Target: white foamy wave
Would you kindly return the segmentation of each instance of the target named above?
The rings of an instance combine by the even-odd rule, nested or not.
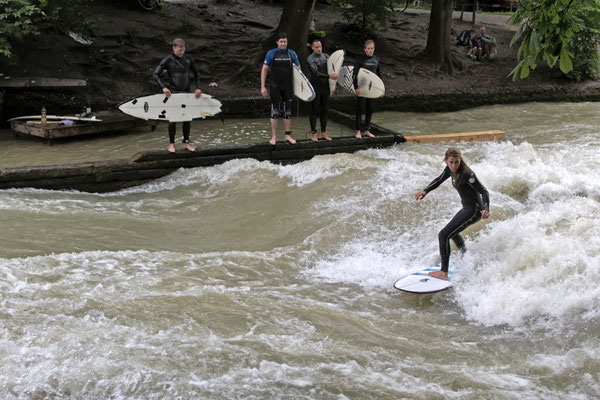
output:
[[[573,145],[566,148],[561,145],[549,145],[545,147],[535,147],[527,142],[516,145],[509,142],[490,144],[487,148],[486,158],[473,165],[474,169],[482,182],[498,191],[522,201],[550,202],[578,195],[600,199],[600,179],[594,179],[600,167],[600,160],[597,156],[598,149],[585,145]]]
[[[492,223],[469,247],[469,252],[464,258],[463,268],[458,275],[458,282],[455,294],[458,303],[463,307],[468,318],[487,325],[506,324],[516,326],[531,322],[545,325],[549,318],[552,322],[547,326],[561,325],[575,319],[597,319],[600,315],[600,288],[597,283],[600,279],[600,227],[595,216],[600,213],[600,205],[591,199],[574,198],[570,200],[522,213],[509,219]]]
[[[145,184],[115,192],[119,195],[125,195],[137,193],[154,193],[172,190],[181,187],[188,187],[192,185],[221,185],[228,182],[233,178],[237,178],[240,174],[258,170],[276,171],[278,166],[266,161],[261,162],[254,159],[247,158],[245,159],[235,159],[216,166],[180,169],[167,176]]]
[[[551,370],[553,374],[573,373],[573,371],[579,371],[582,375],[586,373],[592,374],[596,374],[600,373],[600,344],[597,339],[588,343],[584,343],[585,347],[571,349],[563,354],[538,354],[527,360],[527,364],[532,368]],[[595,382],[596,387],[600,387],[597,379]]]
[[[334,283],[355,284],[367,289],[379,290],[392,288],[394,282],[403,276],[438,263],[439,259],[436,241],[431,241],[429,246],[424,246],[421,238],[408,232],[397,234],[384,234],[372,233],[346,243],[333,254],[323,258],[307,261],[307,267],[302,273],[312,279]],[[425,228],[427,232],[438,233],[430,228]]]
[[[281,178],[288,178],[292,180],[291,185],[301,187],[315,182],[319,180],[341,175],[353,170],[361,170],[370,167],[369,163],[364,161],[360,156],[343,154],[333,155],[318,156],[304,162],[279,167],[278,176]]]

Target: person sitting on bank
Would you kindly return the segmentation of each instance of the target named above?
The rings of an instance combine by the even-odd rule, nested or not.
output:
[[[478,32],[471,38],[472,48],[470,54],[471,58],[480,60],[487,57],[493,57],[496,53],[496,42],[495,38],[487,34],[485,26],[481,26]]]

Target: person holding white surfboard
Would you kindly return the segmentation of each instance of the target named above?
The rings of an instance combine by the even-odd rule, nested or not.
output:
[[[154,72],[154,76],[155,80],[160,87],[167,98],[171,96],[172,93],[191,92],[190,81],[190,72],[194,74],[195,88],[195,94],[196,98],[200,98],[202,93],[199,87],[199,73],[193,58],[189,55],[185,55],[185,41],[179,38],[175,38],[172,44],[172,54],[164,58]],[[183,123],[183,140],[184,148],[190,151],[196,151],[189,143],[191,123],[187,121]],[[176,123],[170,122],[168,128],[170,142],[168,152],[175,152],[174,144],[176,131]],[[167,71],[169,81],[165,85],[159,76],[165,71]]]
[[[481,219],[487,219],[489,215],[489,195],[487,190],[479,181],[474,173],[463,160],[461,152],[456,148],[447,148],[444,159],[446,166],[441,175],[433,180],[425,189],[416,193],[415,198],[420,201],[431,191],[435,189],[446,180],[451,177],[453,186],[459,193],[463,207],[438,234],[441,263],[440,271],[429,272],[430,276],[447,281],[450,255],[450,240],[451,238],[461,252],[467,251],[460,232]]]
[[[374,55],[375,47],[375,42],[372,40],[366,40],[364,44],[364,54],[359,57],[356,61],[353,70],[353,83],[355,88],[359,88],[358,79],[358,75],[361,68],[363,68],[374,73],[381,79],[380,62],[378,57]],[[373,110],[372,105],[373,99],[361,97],[361,93],[359,89],[355,89],[355,93],[357,97],[356,116],[356,138],[361,138],[361,127],[363,128],[364,134],[370,137],[374,137],[374,135],[370,132],[371,126],[370,127]],[[365,122],[363,127],[361,125],[363,105],[365,109]]]
[[[329,83],[329,79],[338,80],[338,74],[328,74],[328,63],[329,55],[323,52],[322,44],[320,39],[313,39],[311,46],[313,53],[308,57],[307,62],[310,68],[310,81],[315,91],[315,98],[311,103],[309,119],[312,137],[311,140],[318,141],[316,124],[318,116],[320,120],[321,138],[327,140],[333,140],[326,134],[328,107],[330,95],[335,89],[335,85],[332,92]]]
[[[293,85],[293,65],[300,67],[300,63],[296,53],[292,50],[287,48],[287,35],[281,31],[276,38],[277,47],[267,52],[261,71],[261,93],[263,97],[267,97],[266,80],[267,74],[270,70],[270,84],[271,106],[270,121],[272,132],[272,136],[269,143],[275,146],[278,123],[278,116],[283,114],[285,134],[285,141],[295,145],[296,141],[292,138],[291,123],[292,107]]]

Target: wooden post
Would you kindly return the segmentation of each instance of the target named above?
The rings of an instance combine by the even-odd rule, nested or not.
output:
[[[479,10],[479,1],[475,1],[473,6],[472,19],[472,23],[474,27],[476,24],[476,14]]]

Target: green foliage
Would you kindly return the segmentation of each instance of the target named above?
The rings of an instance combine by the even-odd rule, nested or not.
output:
[[[600,45],[600,0],[585,0],[579,2],[575,10],[575,14],[582,22],[582,29],[572,37],[568,44],[574,55],[573,60],[573,68],[571,72],[567,74],[567,77],[578,81],[584,79],[596,79],[600,78],[600,56],[598,52]]]
[[[15,42],[28,36],[40,34],[39,27],[42,22],[58,23],[62,29],[76,31],[84,37],[89,37],[91,30],[95,23],[88,10],[95,0],[0,0],[0,55],[10,59],[14,57],[12,50]]]
[[[520,0],[518,8],[508,22],[516,25],[520,25],[511,42],[511,46],[520,41],[521,43],[517,53],[519,62],[510,74],[514,80],[527,78],[532,70],[536,68],[540,61],[545,61],[550,68],[557,66],[564,75],[571,74],[576,80],[586,76],[592,77],[598,73],[598,57],[597,50],[600,21],[599,0]]]
[[[55,23],[59,23],[63,29],[75,31],[88,39],[91,35],[91,30],[96,24],[94,17],[90,11],[90,7],[99,1],[95,0],[46,0],[47,4],[46,8],[46,12],[50,21]]]
[[[390,18],[393,14],[393,1],[377,0],[330,0],[329,4],[336,9],[340,11],[349,24],[354,24],[359,26],[363,34],[369,32],[373,33],[384,28]]]
[[[9,58],[13,57],[12,50],[12,43],[29,35],[33,35],[39,33],[36,21],[43,17],[43,13],[41,7],[45,2],[45,0],[0,0],[0,55]]]

